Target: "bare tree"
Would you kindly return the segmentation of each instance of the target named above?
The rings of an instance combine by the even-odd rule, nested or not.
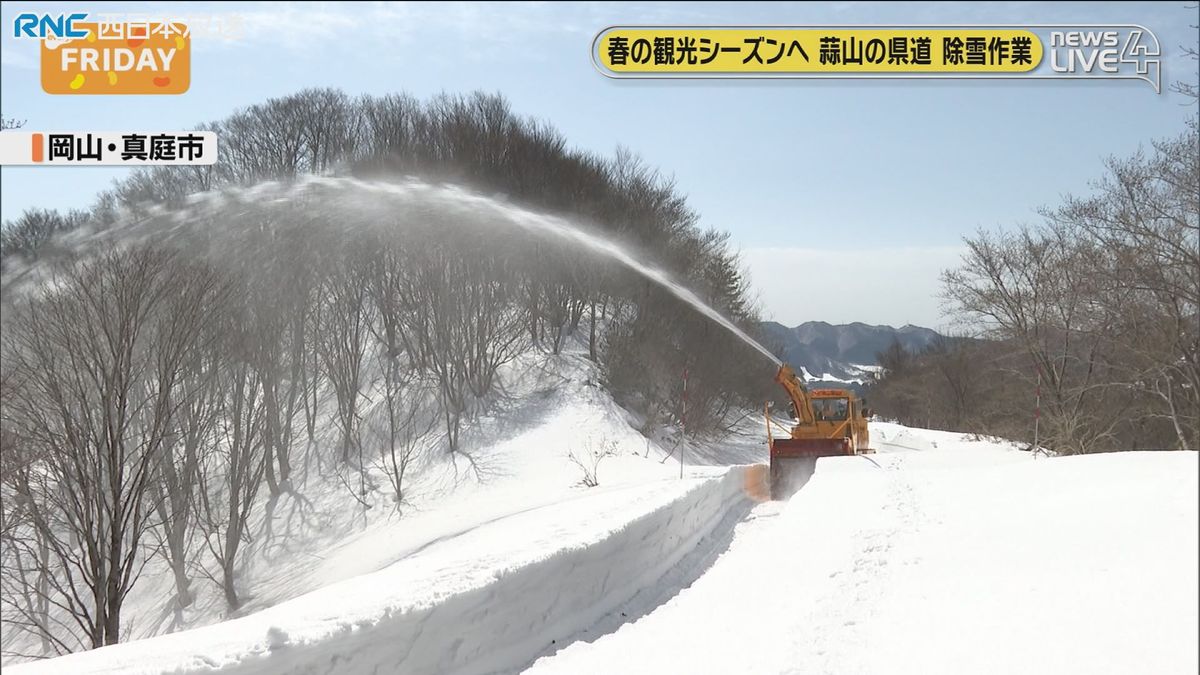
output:
[[[379,446],[380,461],[392,485],[396,505],[405,499],[404,481],[408,468],[417,455],[421,442],[436,424],[437,416],[428,414],[421,374],[420,356],[404,320],[414,301],[406,294],[410,288],[405,279],[405,258],[396,248],[384,245],[370,259],[369,292],[374,311],[370,329],[375,339],[382,378],[385,414],[372,425],[373,434]]]
[[[1191,99],[1194,106],[1200,99],[1200,75],[1189,80],[1178,80],[1171,85],[1171,89]],[[1179,46],[1182,54],[1194,62],[1200,62],[1200,49],[1197,44]],[[1199,4],[1184,5],[1189,11],[1190,16],[1194,18]],[[1195,32],[1200,30],[1200,25],[1192,23],[1188,25]],[[1192,125],[1196,123],[1193,117]]]
[[[1058,449],[1073,452],[1088,452],[1097,439],[1109,437],[1118,418],[1099,414],[1101,400],[1112,393],[1101,388],[1108,352],[1095,321],[1104,319],[1092,313],[1089,299],[1095,293],[1094,278],[1087,273],[1086,260],[1095,253],[1068,228],[1049,228],[1038,232],[1024,227],[1016,233],[991,235],[982,232],[968,241],[963,265],[942,275],[945,294],[955,312],[969,321],[982,322],[994,337],[1012,340],[1022,346],[1030,361],[1024,375],[1032,391],[1034,379],[1042,378],[1044,438]]]
[[[0,615],[10,631],[31,635],[40,644],[40,653],[32,654],[5,650],[4,655],[31,658],[60,655],[73,650],[69,634],[62,637],[57,613],[51,614],[51,575],[56,574],[55,561],[51,557],[48,541],[30,519],[30,511],[20,493],[21,486],[30,483],[32,468],[30,449],[21,446],[21,442],[11,430],[11,425],[0,429],[4,444],[0,452],[0,474],[3,478],[0,489],[0,565],[6,572],[0,576]]]
[[[213,449],[216,423],[223,393],[219,388],[223,356],[220,351],[221,340],[212,333],[217,322],[196,328],[207,335],[207,347],[197,352],[193,363],[189,364],[180,382],[181,401],[170,441],[164,444],[162,461],[158,462],[151,490],[157,517],[153,531],[160,543],[159,547],[173,574],[176,590],[176,602],[178,609],[190,606],[193,600],[190,571],[196,552],[194,537],[195,521],[194,507],[202,460]]]
[[[276,244],[285,248],[278,260],[263,273],[262,267],[252,283],[255,299],[255,340],[258,344],[253,363],[263,383],[265,410],[263,434],[267,456],[265,468],[267,485],[274,499],[284,493],[295,494],[292,483],[292,454],[297,422],[315,374],[307,356],[307,351],[317,351],[312,343],[313,306],[317,301],[316,275],[308,266],[306,256],[292,254],[300,242],[289,241]]]
[[[222,168],[226,180],[233,182],[249,182],[264,178],[290,178],[305,172],[323,173],[339,161],[353,157],[361,132],[361,122],[358,110],[344,93],[329,89],[309,89],[239,111],[219,125],[222,141]]]
[[[419,360],[437,383],[450,452],[457,452],[461,423],[472,401],[486,396],[492,389],[498,369],[520,352],[524,321],[516,302],[514,281],[504,263],[495,256],[476,251],[471,255],[462,249],[462,243],[430,242],[407,278],[406,296],[412,299],[412,311],[406,315],[406,330],[415,337]]]
[[[249,526],[257,496],[263,482],[266,460],[262,429],[265,412],[262,378],[252,366],[255,351],[261,348],[252,329],[248,327],[251,318],[243,314],[231,314],[231,319],[222,326],[226,337],[225,347],[227,355],[220,377],[221,400],[217,417],[217,442],[205,457],[199,474],[199,523],[207,549],[219,565],[219,579],[211,572],[204,573],[221,587],[229,609],[235,611],[240,608],[243,600],[236,590],[236,571],[242,546],[250,540]]]
[[[1046,214],[1058,226],[1076,228],[1098,254],[1087,258],[1087,273],[1094,281],[1093,313],[1105,315],[1104,338],[1112,342],[1120,357],[1118,367],[1125,372],[1113,381],[1114,386],[1136,388],[1157,398],[1161,406],[1149,414],[1169,419],[1181,448],[1200,448],[1200,266],[1200,153],[1197,149],[1197,131],[1195,127],[1177,138],[1155,143],[1151,156],[1140,152],[1128,159],[1109,159],[1107,176],[1096,183],[1097,192],[1089,198],[1069,198],[1063,206]]]
[[[983,328],[986,335],[1020,349],[1025,359],[998,359],[1009,371],[1007,378],[987,380],[994,387],[1017,380],[1016,392],[1031,392],[1039,381],[1043,395],[1041,441],[1059,451],[1078,452],[1147,447],[1192,449],[1200,445],[1200,262],[1200,174],[1195,124],[1182,136],[1155,143],[1152,152],[1107,161],[1108,174],[1096,184],[1093,196],[1067,199],[1061,207],[1045,210],[1046,225],[1005,233],[981,233],[967,240],[968,251],[961,266],[942,275],[945,294],[952,312],[969,325]]]
[[[62,215],[56,211],[43,209],[29,209],[14,221],[6,222],[4,228],[0,232],[0,262],[7,266],[13,256],[20,256],[31,262],[36,261],[45,256],[49,244],[56,235],[73,230],[82,225],[89,216],[81,211],[72,211]]]
[[[574,450],[568,451],[568,459],[579,469],[582,476],[577,484],[581,486],[591,488],[599,485],[598,468],[605,459],[618,455],[616,442],[606,437],[598,439],[587,439],[582,450],[578,455]]]
[[[381,414],[377,414],[367,423],[378,449],[378,463],[388,477],[392,488],[394,501],[398,506],[406,501],[405,481],[410,468],[419,455],[425,439],[437,424],[436,410],[429,410],[427,388],[416,376],[418,371],[405,369],[384,377],[383,386],[384,406]]]
[[[362,258],[346,256],[324,278],[320,291],[323,300],[320,315],[318,333],[314,336],[324,372],[335,394],[337,401],[337,423],[341,433],[341,461],[348,462],[356,451],[359,468],[363,466],[361,439],[359,430],[361,418],[359,406],[365,382],[366,355],[370,330],[372,307],[368,297],[368,278]]]
[[[47,548],[54,574],[48,575],[42,592],[62,626],[70,626],[75,637],[56,636],[63,646],[97,647],[118,642],[121,636],[121,608],[148,558],[142,541],[152,522],[152,484],[186,395],[179,385],[201,344],[197,328],[211,320],[227,288],[212,270],[147,247],[135,247],[62,267],[51,290],[17,308],[16,322],[4,335],[4,357],[19,374],[19,385],[10,405],[13,428],[27,442],[28,454],[16,459],[20,466],[13,489],[25,508],[29,524]]]

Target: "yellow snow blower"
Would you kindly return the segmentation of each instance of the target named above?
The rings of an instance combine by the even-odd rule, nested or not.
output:
[[[772,499],[783,499],[792,495],[806,483],[814,472],[817,458],[870,453],[867,419],[869,412],[851,390],[824,388],[808,390],[789,365],[783,364],[774,378],[785,390],[791,400],[796,424],[792,427],[789,438],[772,438],[770,411],[766,409],[768,441],[770,452],[770,486]]]

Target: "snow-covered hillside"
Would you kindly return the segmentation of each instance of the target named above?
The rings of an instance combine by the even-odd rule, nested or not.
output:
[[[221,622],[214,598],[188,618],[193,629],[13,668],[13,673],[369,673],[483,673],[523,671],[538,673],[809,673],[1113,672],[1196,673],[1197,465],[1195,453],[1136,453],[1058,458],[1034,457],[1010,444],[881,423],[871,425],[877,455],[821,459],[813,478],[790,502],[762,502],[762,470],[747,465],[766,459],[758,420],[747,419],[742,433],[718,445],[688,448],[689,464],[682,479],[668,443],[646,442],[632,417],[603,392],[586,360],[574,353],[513,364],[513,403],[475,424],[467,441],[479,470],[437,461],[421,469],[413,504],[401,515],[379,503],[364,515],[335,478],[312,478],[304,512],[276,505],[273,529],[287,528],[301,543],[284,552],[261,543],[249,571],[252,605],[242,617]],[[598,488],[578,488],[579,470],[566,456],[610,441],[617,454],[601,463]],[[149,584],[133,605],[142,618],[161,611]]]
[[[331,661],[330,672],[344,672],[346,655],[363,651],[359,640],[385,637],[391,647],[377,657],[385,662],[409,659],[411,672],[438,672],[460,667],[488,671],[494,662],[514,669],[531,661],[555,641],[584,630],[642,590],[663,583],[684,584],[692,579],[675,568],[681,560],[704,559],[702,539],[730,533],[745,500],[742,479],[728,474],[728,465],[762,462],[766,452],[759,419],[742,423],[747,433],[716,443],[685,443],[685,480],[679,480],[678,443],[666,429],[651,441],[635,429],[642,422],[615,403],[602,387],[582,345],[572,343],[563,355],[529,352],[505,368],[506,394],[463,431],[463,456],[435,453],[412,470],[406,503],[399,509],[388,499],[386,478],[377,474],[365,510],[356,498],[357,472],[315,465],[274,505],[260,504],[242,587],[247,602],[237,616],[228,616],[218,586],[197,578],[197,602],[182,613],[172,607],[172,576],[160,560],[152,559],[125,607],[131,636],[148,639],[25,666],[36,672],[155,672],[261,666],[264,673],[288,669],[277,657],[282,650]],[[490,637],[530,606],[513,604],[506,613],[494,609],[513,600],[511,595],[542,586],[551,573],[562,573],[562,585],[579,584],[583,589],[574,608],[554,588],[541,590],[548,605],[543,618],[560,621],[542,640],[537,633],[506,658],[496,654],[496,644],[470,649],[470,639]],[[606,578],[610,557],[597,553],[605,546],[623,548],[635,534],[640,540],[658,539],[658,547],[644,546],[644,558],[617,556],[629,569]],[[448,600],[480,608],[485,616],[469,627],[462,612],[444,626]],[[572,453],[591,469],[591,453],[611,453],[597,464],[597,487],[581,487],[582,469],[569,458]],[[572,555],[595,557],[605,570],[600,575]],[[398,657],[397,644],[425,633],[423,639]],[[519,572],[528,578],[515,586],[509,577]]]

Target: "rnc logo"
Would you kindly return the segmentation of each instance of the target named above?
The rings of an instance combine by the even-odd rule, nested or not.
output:
[[[13,38],[29,37],[41,39],[50,38],[66,39],[85,38],[88,34],[87,30],[79,29],[74,26],[74,22],[86,20],[87,13],[60,14],[56,17],[47,14],[41,15],[30,13],[21,13],[15,19],[13,25]]]

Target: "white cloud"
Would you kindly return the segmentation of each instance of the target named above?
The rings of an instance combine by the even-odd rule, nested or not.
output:
[[[939,275],[942,271],[958,264],[964,248],[957,246],[917,247],[863,250],[851,240],[842,249],[779,248],[751,248],[742,251],[742,259],[750,274],[752,286],[759,296],[764,317],[792,327],[810,319],[838,323],[860,322],[898,326],[910,324],[945,329],[950,322],[941,312]]]

